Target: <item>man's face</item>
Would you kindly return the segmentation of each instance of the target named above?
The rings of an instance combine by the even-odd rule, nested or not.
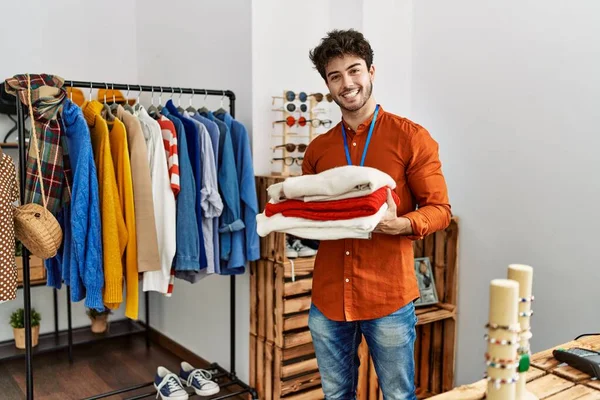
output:
[[[344,55],[343,57],[335,58],[330,61],[326,67],[326,71],[327,85],[334,101],[343,109],[350,111],[355,111],[361,109],[370,98],[372,91],[374,75],[374,66],[367,70],[365,61],[361,58],[351,55]]]

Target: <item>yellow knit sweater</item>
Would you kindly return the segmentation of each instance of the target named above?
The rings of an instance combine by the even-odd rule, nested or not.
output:
[[[110,130],[110,146],[116,179],[117,186],[119,191],[119,201],[121,212],[124,217],[126,227],[128,234],[126,245],[123,269],[125,270],[126,280],[126,303],[125,316],[132,319],[138,319],[138,272],[137,241],[133,186],[126,130],[125,125],[120,120],[116,118],[108,123]]]
[[[111,153],[109,134],[107,123],[100,115],[103,105],[94,100],[83,104],[82,109],[87,122],[90,127],[92,143],[99,184],[99,189],[102,229],[104,278],[103,301],[106,307],[114,309],[123,301],[123,274],[122,257],[128,238],[127,231],[119,203],[119,193],[116,181]]]

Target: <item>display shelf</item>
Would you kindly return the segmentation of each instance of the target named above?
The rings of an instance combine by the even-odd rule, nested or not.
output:
[[[73,329],[72,334],[73,346],[87,344],[104,339],[110,339],[145,332],[145,325],[131,320],[122,319],[120,320],[110,321],[108,332],[104,334],[95,334],[91,331],[89,326]],[[65,329],[64,331],[59,331],[57,336],[54,332],[39,335],[38,345],[32,349],[32,354],[35,355],[68,348],[68,333]],[[14,340],[0,341],[0,360],[6,360],[17,359],[25,356],[25,350],[16,348]]]
[[[416,314],[418,318],[418,325],[422,325],[444,320],[450,318],[456,318],[456,306],[451,304],[444,303],[440,303],[435,305],[423,307],[416,308]]]

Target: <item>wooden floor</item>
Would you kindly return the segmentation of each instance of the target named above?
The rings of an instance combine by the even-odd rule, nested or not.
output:
[[[34,358],[34,381],[35,399],[51,400],[63,400],[80,399],[126,387],[153,381],[158,366],[164,366],[176,374],[179,370],[180,359],[160,346],[154,344],[147,350],[143,336],[121,338],[86,346],[74,347],[74,362],[69,364],[67,351],[39,355]],[[25,399],[26,386],[25,381],[25,358],[0,363],[0,398],[10,400]],[[152,393],[147,399],[154,399],[156,394],[152,386],[146,388],[107,398],[108,400],[125,399],[139,394]],[[231,386],[233,392],[241,389],[236,386]],[[233,399],[247,399],[248,397],[237,396]],[[216,397],[228,392],[223,389]]]

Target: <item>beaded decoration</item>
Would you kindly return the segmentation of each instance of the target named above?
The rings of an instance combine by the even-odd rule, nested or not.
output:
[[[486,366],[494,368],[503,369],[519,368],[520,362],[506,363],[499,363],[491,360],[487,360],[489,361],[486,361]]]
[[[486,361],[490,361],[495,363],[508,364],[514,364],[518,362],[518,359],[506,359],[494,358],[488,353],[486,353],[485,356]]]
[[[503,330],[508,331],[512,333],[519,333],[521,332],[520,328],[520,324],[513,325],[511,326],[488,323],[485,326],[486,329],[497,330]]]
[[[519,302],[524,303],[528,302],[532,302],[534,301],[534,297],[533,295],[529,298],[521,298],[520,297]]]
[[[487,334],[486,335],[485,333],[484,338],[488,343],[492,344],[505,345],[509,346],[518,345],[518,341],[509,340],[503,339],[498,339],[491,337]]]
[[[487,381],[493,383],[495,389],[500,389],[500,386],[504,384],[515,384],[519,379],[519,375],[515,374],[513,377],[508,379],[504,378],[493,378],[485,374],[483,378],[489,380]]]
[[[519,315],[519,317],[531,317],[533,314],[533,310],[531,310],[524,312],[520,312]]]

